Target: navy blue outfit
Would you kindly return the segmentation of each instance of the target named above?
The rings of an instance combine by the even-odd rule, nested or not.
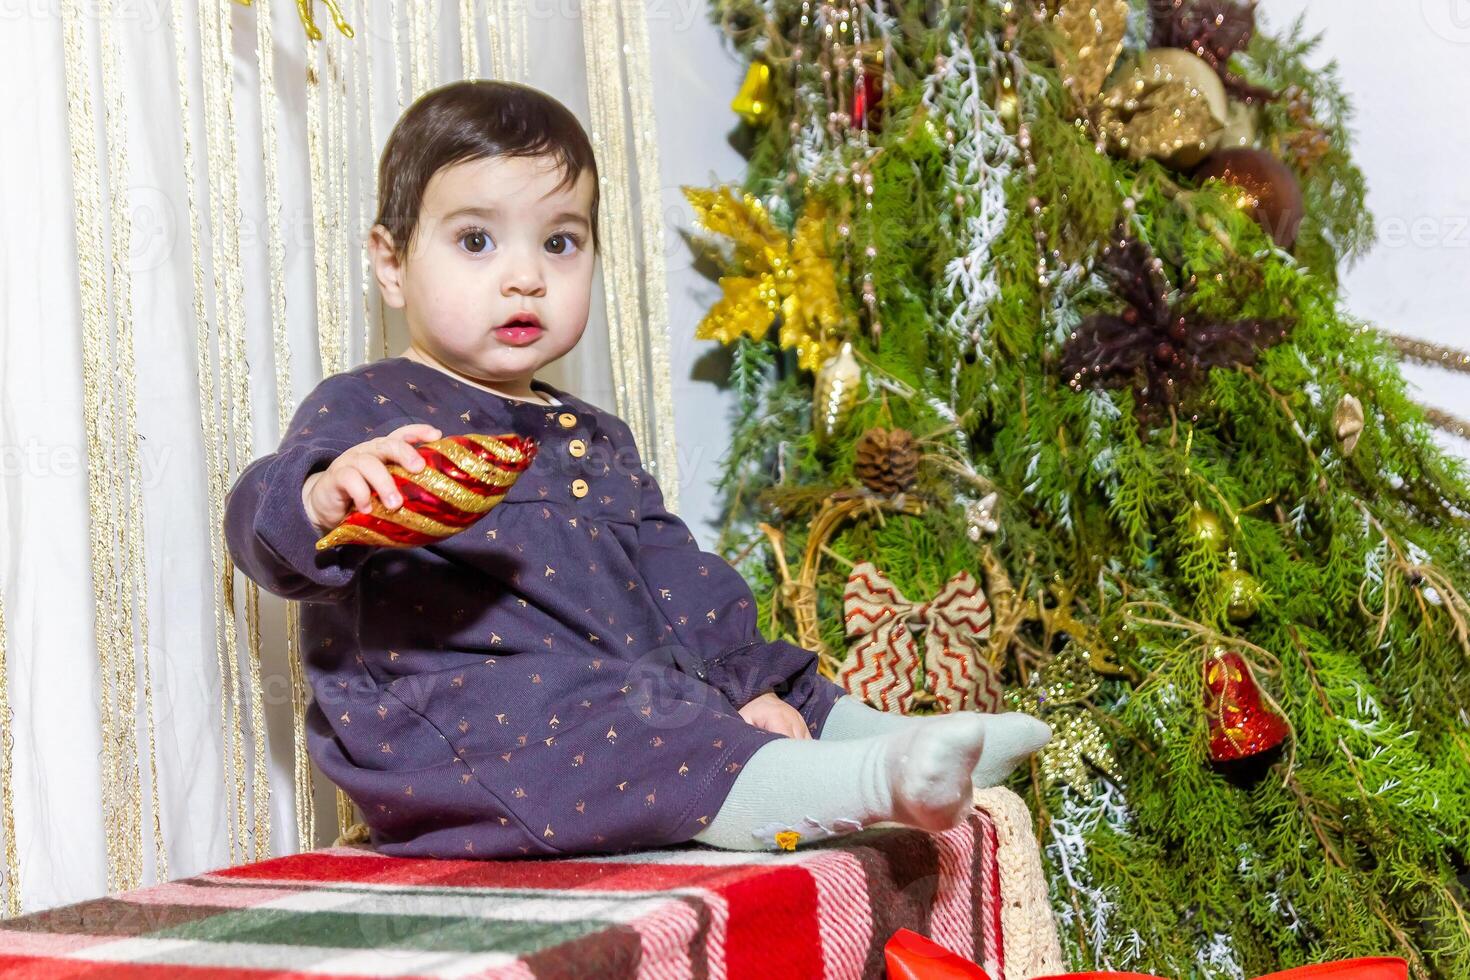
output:
[[[800,712],[816,736],[841,689],[817,673],[814,653],[759,632],[753,595],[740,574],[718,555],[700,550],[687,525],[668,511],[624,421],[539,379],[531,387],[562,402],[554,406],[498,396],[409,358],[395,356],[328,377],[300,405],[279,448],[244,469],[227,497],[225,527],[230,554],[242,572],[272,593],[300,601],[301,652],[313,696],[305,715],[310,758],[360,807],[375,849],[398,856],[489,857],[615,851],[689,840],[712,820],[747,758],[775,735],[744,723],[736,708],[771,690]],[[412,549],[346,545],[320,551],[300,495],[305,480],[350,447],[413,422],[427,422],[449,435],[519,433],[537,438],[540,452],[503,501],[470,528],[440,542]]]

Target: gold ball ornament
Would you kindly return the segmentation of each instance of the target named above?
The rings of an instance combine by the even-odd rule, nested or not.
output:
[[[1098,124],[1112,152],[1133,161],[1154,158],[1177,170],[1192,167],[1215,150],[1228,113],[1228,99],[1222,82],[1209,65],[1193,53],[1170,47],[1148,50],[1102,95],[1098,109]]]
[[[1201,545],[1217,551],[1221,550],[1225,547],[1227,540],[1226,530],[1219,517],[1196,502],[1192,507],[1187,522],[1187,532],[1189,537]]]
[[[1226,149],[1255,146],[1260,116],[1260,104],[1249,104],[1232,100],[1229,104],[1224,128],[1220,132],[1216,145],[1218,149]]]
[[[1231,566],[1221,573],[1220,582],[1225,591],[1227,603],[1226,614],[1233,622],[1244,622],[1255,616],[1259,608],[1262,590],[1259,582],[1246,571]]]
[[[1184,82],[1187,86],[1198,91],[1205,101],[1212,115],[1223,124],[1227,123],[1229,112],[1229,98],[1218,73],[1205,61],[1191,52],[1178,48],[1165,47],[1146,50],[1139,60],[1139,65],[1148,77],[1160,80],[1172,80]]]

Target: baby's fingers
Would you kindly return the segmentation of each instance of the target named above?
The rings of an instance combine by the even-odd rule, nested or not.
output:
[[[418,442],[431,441],[440,438],[441,434],[439,429],[427,423],[415,423],[402,426],[388,434],[385,438],[395,441],[401,439],[410,442]]]
[[[351,500],[352,504],[360,511],[365,512],[370,511],[371,489],[367,481],[357,470],[350,468],[343,468],[340,472],[335,474],[336,485],[340,493]]]
[[[356,470],[376,492],[383,506],[391,510],[399,507],[402,502],[396,483],[382,461],[363,454],[355,463]]]
[[[389,435],[379,446],[379,458],[384,462],[396,463],[409,472],[416,473],[423,469],[426,463],[418,451],[406,438]]]

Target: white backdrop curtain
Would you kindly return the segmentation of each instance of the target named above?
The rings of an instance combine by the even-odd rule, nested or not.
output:
[[[679,231],[689,223],[677,185],[738,178],[740,158],[721,140],[739,70],[701,5],[600,0],[344,0],[355,38],[340,36],[325,5],[312,3],[323,37],[309,44],[293,3],[192,0],[15,0],[0,11],[0,79],[6,84],[0,147],[0,633],[4,672],[0,769],[4,912],[32,911],[203,870],[330,843],[352,814],[339,814],[335,789],[313,770],[311,798],[305,796],[294,717],[301,693],[287,640],[288,603],[250,591],[237,573],[226,588],[216,521],[223,493],[243,465],[278,444],[280,422],[325,373],[402,350],[405,335],[369,287],[360,244],[375,210],[374,161],[400,109],[426,88],[470,73],[527,82],[564,101],[593,135],[603,179],[604,248],[588,331],[577,349],[543,376],[642,425],[640,444],[673,505],[687,486],[703,508],[721,438],[719,420],[697,419],[687,445],[674,441],[672,403],[689,398],[692,325],[718,291],[694,273]],[[672,165],[659,163],[648,52],[658,52],[658,109],[685,150]],[[687,117],[690,104],[721,113]]]

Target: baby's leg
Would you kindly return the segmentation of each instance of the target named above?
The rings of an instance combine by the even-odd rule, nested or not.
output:
[[[804,841],[853,831],[877,822],[894,821],[929,830],[945,830],[961,821],[971,805],[971,787],[967,775],[981,757],[986,727],[981,715],[965,713],[931,719],[887,734],[841,741],[777,739],[765,744],[750,757],[709,826],[694,839],[725,849],[756,850],[781,846],[775,834],[794,829]]]
[[[1018,712],[976,715],[985,720],[984,750],[971,776],[976,789],[1002,784],[1019,763],[1046,744],[1052,735],[1049,726],[1034,717]],[[821,740],[846,740],[905,730],[912,726],[925,723],[935,716],[910,716],[876,710],[850,694],[837,698],[821,730]]]

